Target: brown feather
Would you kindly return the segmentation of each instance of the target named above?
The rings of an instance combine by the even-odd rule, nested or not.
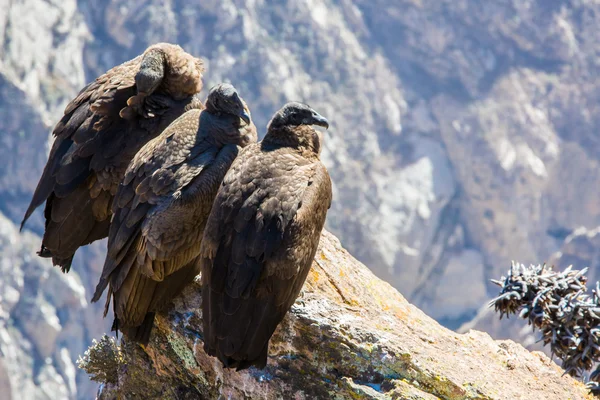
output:
[[[172,123],[163,133],[140,149],[128,167],[113,203],[114,216],[109,234],[108,251],[101,279],[97,287],[94,302],[108,285],[114,299],[115,323],[131,340],[147,341],[151,330],[150,317],[175,296],[198,272],[199,267],[195,261],[200,251],[200,244],[207,216],[217,191],[225,174],[238,153],[240,146],[246,145],[250,138],[256,139],[255,125],[246,126],[232,109],[216,110],[208,106],[204,111],[190,110]],[[227,90],[213,89],[209,95],[208,104],[216,96],[235,96]]]
[[[108,227],[104,221],[110,218],[112,199],[130,161],[142,146],[161,132],[175,119],[191,108],[202,108],[202,104],[195,96],[202,88],[203,65],[201,61],[184,52],[179,46],[162,43],[151,47],[141,56],[113,68],[85,87],[66,107],[64,115],[55,127],[53,134],[56,138],[47,163],[22,223],[22,227],[35,209],[45,201],[48,213],[68,222],[56,224],[49,220],[42,242],[43,254],[52,256],[53,262],[68,270],[73,255],[80,246],[108,236]],[[156,87],[142,98],[138,98],[136,78],[140,75],[154,76]],[[161,107],[155,118],[147,118],[146,112],[129,114],[127,120],[120,116],[121,110],[128,108],[137,109],[146,103]],[[152,71],[144,69],[149,59],[164,53],[163,75],[152,75]],[[88,199],[82,200],[82,195],[70,196],[83,188],[88,191]],[[136,107],[128,107],[128,99],[136,97]],[[180,65],[187,65],[193,61],[194,68],[182,70]],[[58,207],[59,211],[53,212],[51,207]],[[66,209],[72,210],[67,219]],[[90,204],[89,198],[97,200]]]
[[[269,339],[297,297],[305,280],[314,257],[332,195],[331,184],[328,173],[319,160],[320,139],[315,130],[303,122],[310,118],[322,125],[327,121],[307,106],[292,103],[287,105],[276,114],[263,141],[245,148],[227,174],[214,202],[203,236],[199,262],[202,267],[204,342],[205,352],[217,357],[225,367],[243,369],[253,365],[262,368],[266,365]],[[301,113],[306,113],[297,122],[290,119]]]

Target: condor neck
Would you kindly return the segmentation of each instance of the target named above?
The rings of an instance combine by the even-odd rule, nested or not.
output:
[[[271,147],[288,147],[296,150],[306,157],[313,158],[319,158],[320,142],[317,131],[311,127],[306,125],[300,125],[298,126],[293,126],[271,127],[268,131],[262,142],[264,146]]]

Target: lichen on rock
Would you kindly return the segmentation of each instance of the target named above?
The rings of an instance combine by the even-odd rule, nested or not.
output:
[[[218,360],[203,353],[201,290],[198,279],[185,290],[165,313],[159,315],[149,346],[142,347],[125,339],[121,341],[117,368],[112,361],[117,353],[112,345],[97,345],[87,355],[87,361],[81,366],[98,376],[112,377],[117,370],[118,380],[106,379],[99,394],[99,399],[180,399],[253,398],[276,399],[282,398],[385,399],[536,399],[557,400],[590,398],[583,384],[563,374],[562,370],[543,354],[530,352],[511,341],[496,342],[484,333],[473,331],[460,335],[443,327],[410,304],[390,285],[380,280],[342,248],[340,242],[330,233],[324,232],[313,266],[302,293],[271,339],[268,366],[263,370],[251,369],[240,372],[224,369]],[[99,372],[103,365],[109,370]]]

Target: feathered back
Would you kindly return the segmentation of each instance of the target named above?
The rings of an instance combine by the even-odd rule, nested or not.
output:
[[[256,139],[256,130],[246,110],[246,105],[231,85],[221,85],[212,89],[207,100],[208,107],[204,110],[191,110],[176,120],[159,136],[144,146],[132,160],[116,195],[113,207],[114,216],[110,229],[106,261],[92,301],[98,301],[104,290],[109,287],[105,311],[112,299],[116,323],[113,328],[123,331],[130,339],[147,343],[152,327],[155,313],[199,273],[195,259],[199,253],[203,230],[215,196],[224,176],[241,147]]]
[[[174,120],[189,109],[202,108],[202,104],[195,94],[202,88],[202,61],[186,53],[178,46],[163,43],[150,47],[144,54],[113,68],[86,86],[67,106],[63,117],[57,124],[53,132],[55,139],[45,168],[22,223],[22,227],[33,211],[45,201],[46,226],[39,255],[53,258],[53,263],[68,271],[74,254],[79,247],[107,236],[110,223],[112,199],[130,161],[141,147],[156,136]]]

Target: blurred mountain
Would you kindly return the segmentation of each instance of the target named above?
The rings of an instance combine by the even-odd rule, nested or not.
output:
[[[140,54],[151,42],[170,41],[207,60],[206,88],[223,80],[233,82],[250,106],[257,126],[262,133],[272,113],[289,99],[307,102],[331,121],[322,157],[334,180],[334,201],[327,224],[350,252],[432,317],[455,330],[466,322],[497,337],[530,340],[520,330],[521,325],[495,324],[482,307],[497,291],[487,282],[508,270],[512,258],[524,263],[563,258],[556,252],[569,247],[573,232],[600,227],[600,158],[598,69],[600,6],[592,0],[499,0],[491,3],[474,0],[150,0],[146,1],[0,0],[0,268],[6,268],[0,287],[0,390],[14,399],[89,398],[96,390],[81,371],[73,370],[73,362],[94,337],[108,328],[98,309],[87,304],[103,261],[103,242],[78,253],[72,273],[64,277],[35,255],[43,225],[39,211],[20,236],[17,228],[47,157],[49,133],[67,103],[85,83],[113,66]]]

